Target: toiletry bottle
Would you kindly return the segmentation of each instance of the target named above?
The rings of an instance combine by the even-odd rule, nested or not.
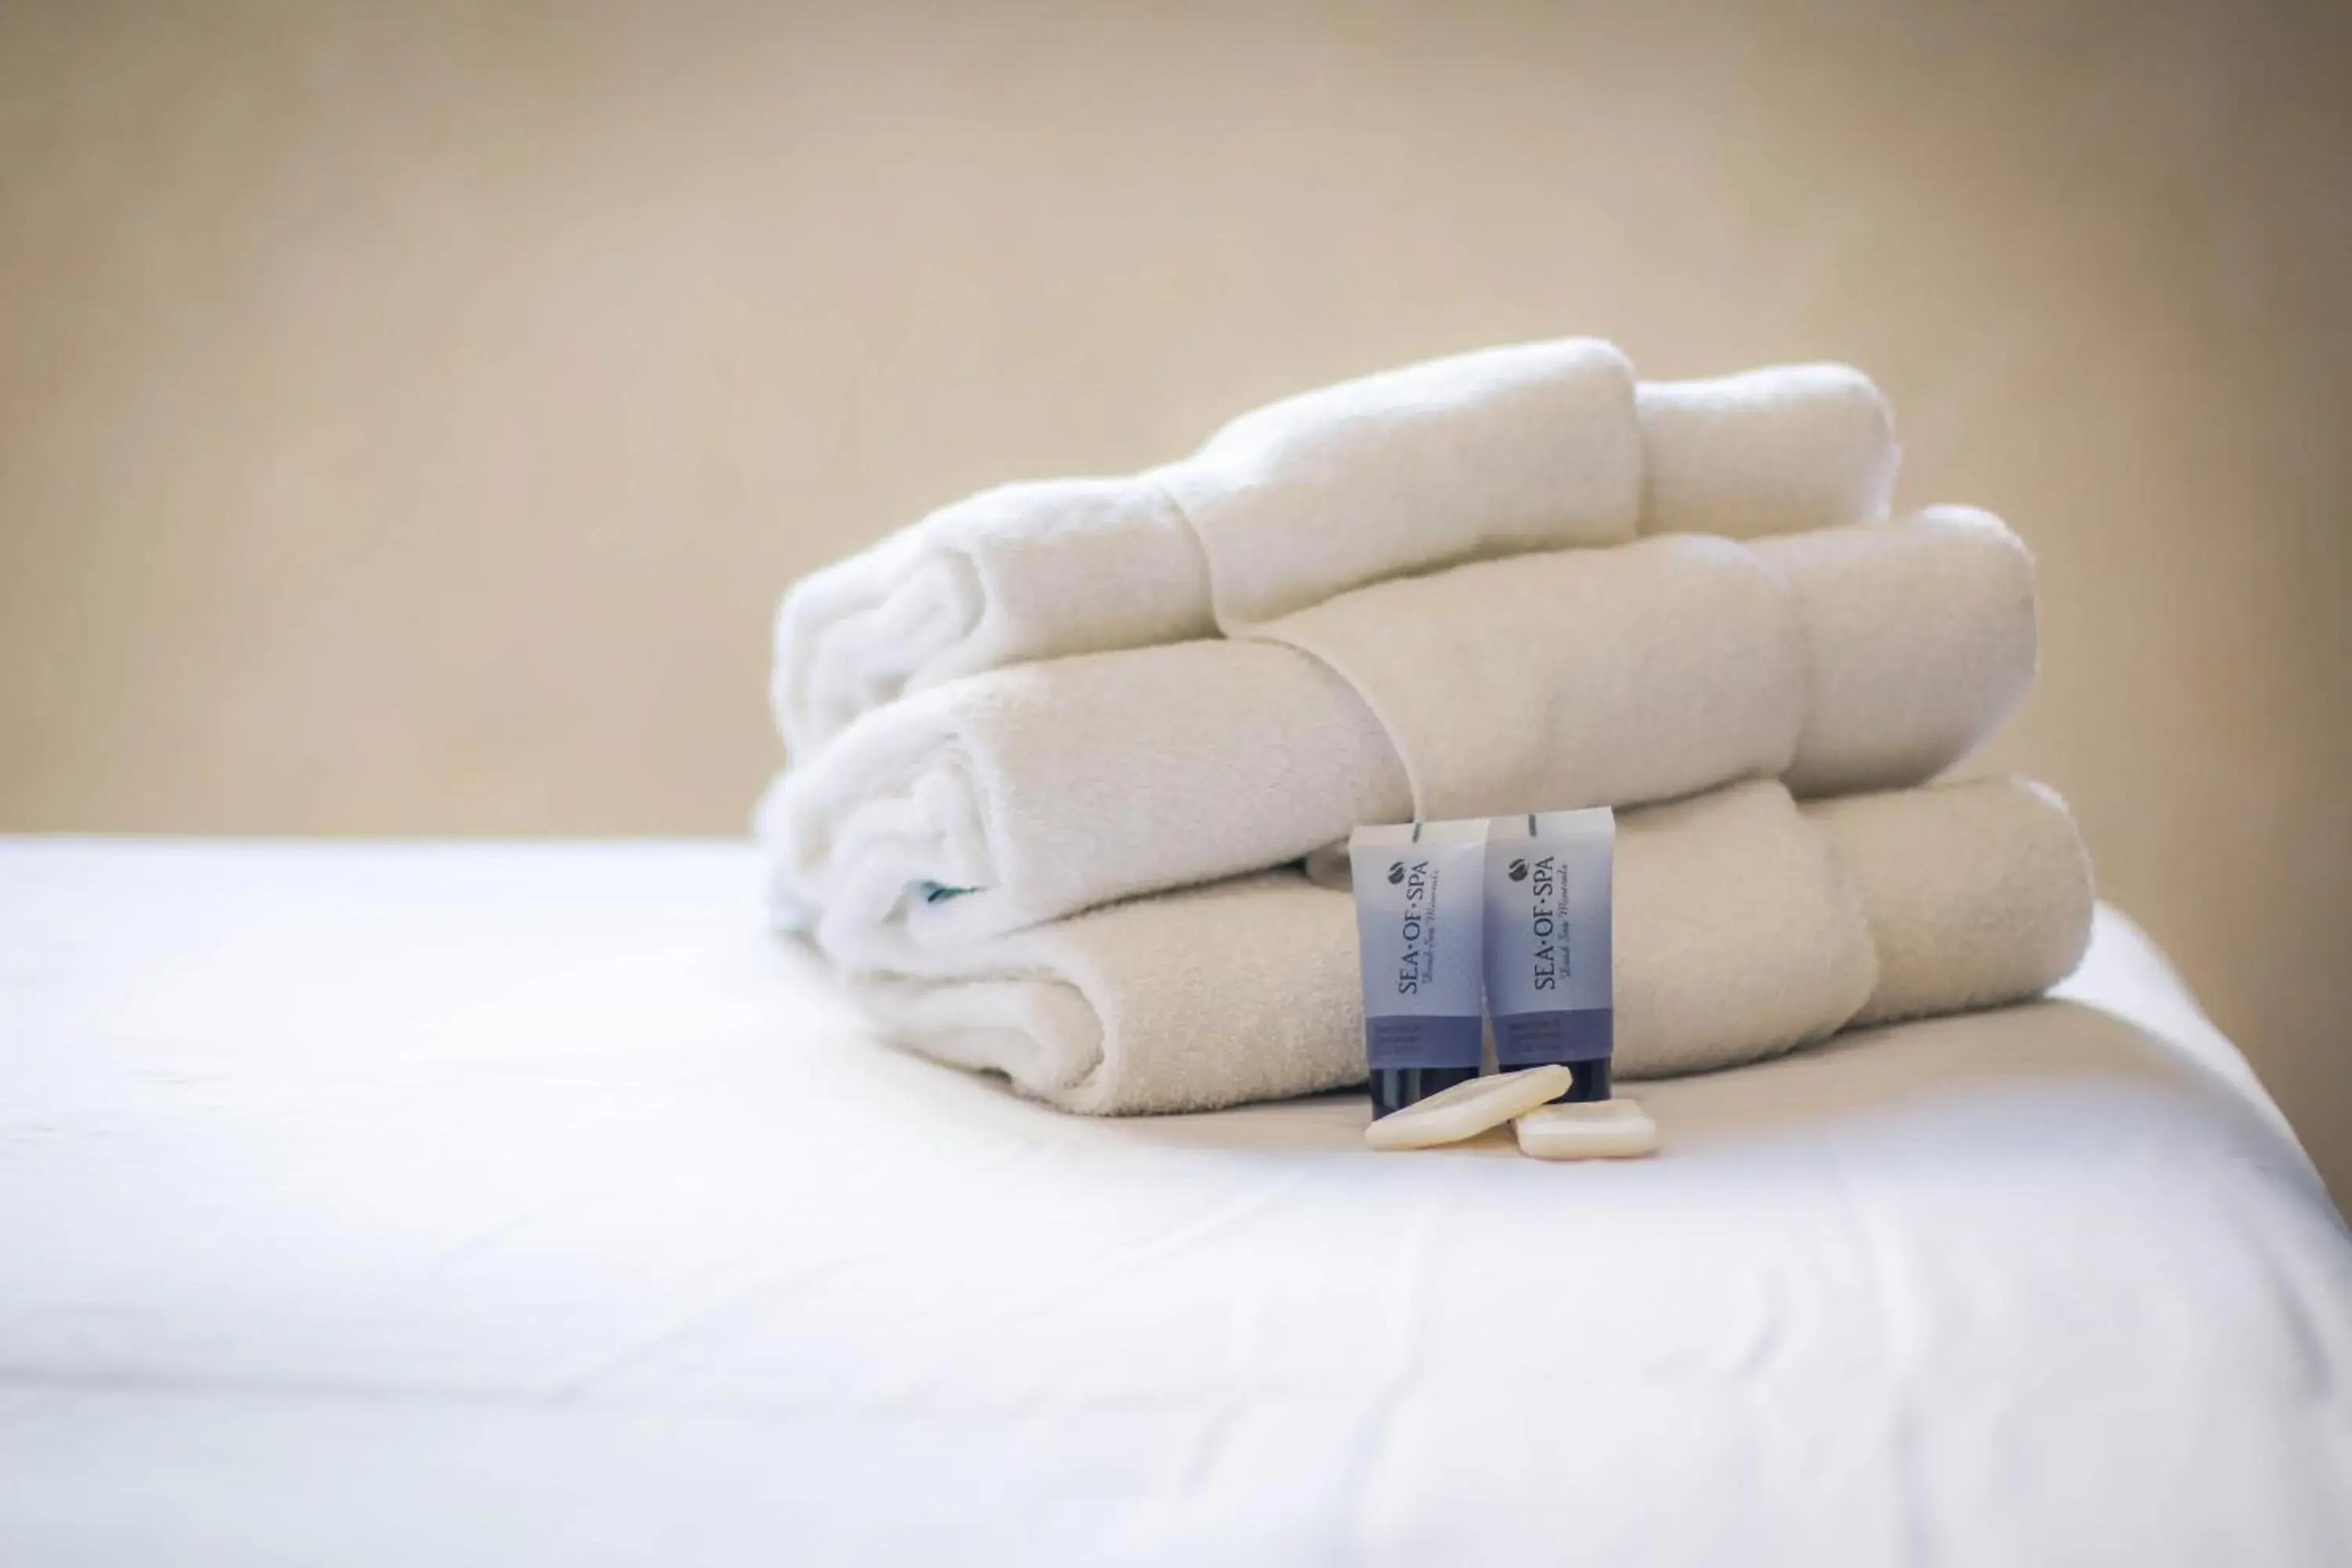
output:
[[[1349,847],[1358,925],[1367,1058],[1373,1113],[1380,1117],[1478,1074],[1483,1040],[1481,1005],[1485,821],[1472,820],[1358,828]]]
[[[1610,1100],[1613,1040],[1612,910],[1614,814],[1606,807],[1492,818],[1486,847],[1484,960],[1498,1071],[1563,1063],[1576,1074],[1575,1085],[1560,1099],[1572,1101]]]

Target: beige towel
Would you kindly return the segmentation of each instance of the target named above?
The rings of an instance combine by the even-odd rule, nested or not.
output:
[[[1620,818],[1613,934],[1618,1075],[1631,1079],[1727,1067],[1781,1052],[1853,1023],[2008,1002],[2036,994],[2071,972],[2087,945],[2093,902],[2088,864],[2063,801],[2032,784],[1993,779],[1856,798],[1800,809],[1779,784],[1749,783]],[[1352,900],[1284,870],[1112,906],[1050,925],[919,955],[911,965],[852,983],[885,1034],[948,1062],[1004,1073],[1022,1091],[1078,1112],[1117,1114],[1193,1110],[1342,1087],[1365,1077]]]
[[[821,946],[852,968],[897,964],[905,948],[945,946],[1073,913],[1098,903],[1256,870],[1296,858],[1367,822],[1660,801],[1748,776],[1788,776],[1809,793],[1916,784],[1959,760],[2016,705],[2032,679],[2034,638],[2032,564],[2012,535],[1983,513],[1938,510],[1909,521],[1747,544],[1691,535],[1516,558],[1373,585],[1273,625],[1260,640],[1205,641],[1083,657],[1002,670],[916,694],[867,715],[772,789],[760,816],[784,906],[815,921]]]
[[[1035,660],[1239,632],[1371,581],[1521,552],[1624,542],[1640,531],[1753,535],[1864,521],[1884,515],[1897,457],[1885,399],[1861,373],[1838,365],[1789,365],[1704,381],[1635,384],[1625,359],[1603,342],[1571,339],[1480,351],[1351,381],[1272,404],[1232,421],[1191,458],[1141,475],[1002,485],[949,507],[793,586],[777,616],[773,704],[790,752],[803,761],[859,715],[898,697],[959,677]]]

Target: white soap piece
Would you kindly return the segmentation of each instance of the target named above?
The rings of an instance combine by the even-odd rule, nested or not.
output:
[[[1517,1145],[1524,1153],[1542,1159],[1622,1158],[1649,1154],[1658,1144],[1656,1125],[1633,1100],[1619,1098],[1603,1101],[1545,1105],[1517,1117]]]
[[[1387,1150],[1420,1148],[1463,1141],[1519,1116],[1568,1090],[1574,1082],[1572,1071],[1565,1066],[1550,1065],[1471,1079],[1440,1091],[1368,1124],[1365,1140],[1372,1148]]]

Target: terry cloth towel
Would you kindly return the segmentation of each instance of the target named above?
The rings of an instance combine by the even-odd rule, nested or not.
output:
[[[1619,543],[1635,536],[1643,486],[1643,453],[1633,367],[1612,345],[1590,338],[1491,349],[1390,371],[1284,399],[1239,416],[1216,432],[1191,459],[1157,470],[1157,479],[1197,533],[1207,562],[1215,624],[1231,635],[1367,584],[1465,561],[1564,546]]]
[[[1785,366],[1711,381],[1636,386],[1623,356],[1597,340],[1563,340],[1472,353],[1342,384],[1270,405],[1231,422],[1192,458],[1138,476],[1022,482],[982,492],[802,581],[786,595],[777,618],[773,708],[791,754],[802,760],[866,710],[950,679],[1030,661],[1238,632],[1370,581],[1513,552],[1622,542],[1642,530],[1748,534],[1864,521],[1883,514],[1897,457],[1885,402],[1866,377],[1844,366]]]
[[[1825,363],[1775,366],[1717,378],[1641,384],[1636,397],[1644,456],[1645,484],[1641,527],[1644,533],[1683,531],[1751,538],[1866,521],[1886,515],[1900,460],[1888,403],[1867,376],[1849,365]]]
[[[2035,659],[2032,569],[2021,544],[1990,515],[1951,508],[1902,521],[1750,544],[1692,535],[1484,563],[1360,590],[1267,627],[1263,640],[1207,641],[1100,654],[993,672],[919,693],[869,714],[770,790],[760,822],[776,868],[779,905],[813,920],[819,944],[847,968],[897,965],[904,950],[989,937],[1111,900],[1276,866],[1344,836],[1358,823],[1667,800],[1743,777],[1790,776],[1823,794],[1916,784],[1957,762],[2005,717],[2030,686]]]
[[[1727,1067],[1777,1054],[1850,1025],[2014,1001],[2036,994],[2071,972],[2087,944],[2093,901],[2088,864],[2063,801],[2034,784],[1992,779],[1796,807],[1780,785],[1755,782],[1622,816],[1618,837],[1613,931],[1617,1073],[1633,1079]],[[856,977],[851,983],[884,1034],[949,1063],[1004,1073],[1021,1091],[1076,1112],[1121,1114],[1196,1110],[1343,1087],[1365,1078],[1355,931],[1350,898],[1284,870],[1123,903],[1049,925],[925,955],[911,968]]]

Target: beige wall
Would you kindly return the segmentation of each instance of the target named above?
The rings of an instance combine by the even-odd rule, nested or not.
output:
[[[0,827],[307,833],[730,832],[775,754],[761,711],[767,612],[789,578],[943,500],[998,478],[1135,466],[1181,451],[1224,413],[1296,386],[1454,347],[1567,331],[1612,335],[1654,375],[1831,355],[1870,368],[1895,396],[1908,450],[1903,500],[1967,499],[2005,512],[2040,552],[2045,584],[2045,679],[1989,761],[2050,778],[2078,805],[2108,893],[2155,930],[2262,1069],[2337,1183],[2352,1191],[2352,33],[2330,9],[2120,5],[1682,6],[942,6],[110,5],[0,2]]]

